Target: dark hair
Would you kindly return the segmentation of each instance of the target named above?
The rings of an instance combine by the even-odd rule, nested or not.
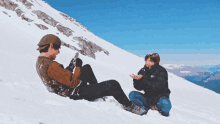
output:
[[[159,54],[155,53],[150,53],[146,55],[145,58],[145,62],[149,57],[150,59],[150,60],[154,62],[156,64],[158,64],[160,62],[160,58]]]
[[[48,52],[48,49],[50,45],[46,44],[48,45],[44,45],[47,46],[43,49],[39,51],[40,53],[44,52]]]
[[[46,44],[48,45],[43,45],[46,46],[44,49],[40,50],[40,53],[44,52],[48,52],[48,47],[49,49],[50,44]],[[53,48],[56,50],[58,50],[59,49],[61,45],[55,44],[53,44]],[[42,46],[42,47],[43,47],[43,46]]]

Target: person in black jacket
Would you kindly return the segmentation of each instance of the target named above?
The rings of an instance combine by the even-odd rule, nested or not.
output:
[[[160,59],[159,55],[156,53],[150,53],[145,56],[145,64],[143,68],[141,68],[137,75],[131,74],[133,75],[130,75],[133,79],[134,88],[141,91],[142,89],[145,93],[144,94],[139,92],[135,91],[130,92],[129,97],[130,100],[136,104],[141,106],[145,109],[147,110],[151,109],[154,110],[158,110],[162,115],[167,116],[168,116],[172,106],[170,101],[169,96],[171,92],[169,88],[168,87],[168,75],[166,69],[159,65]]]

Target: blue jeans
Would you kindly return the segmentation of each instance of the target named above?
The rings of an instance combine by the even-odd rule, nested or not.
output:
[[[158,111],[162,113],[160,114],[166,115],[164,116],[169,115],[169,113],[172,107],[171,103],[169,99],[170,98],[165,97],[161,97],[158,101],[156,106],[157,106]],[[144,107],[147,105],[146,100],[147,99],[143,96],[144,95],[136,91],[131,91],[129,95],[129,99],[137,105],[141,106],[146,109],[148,108]]]

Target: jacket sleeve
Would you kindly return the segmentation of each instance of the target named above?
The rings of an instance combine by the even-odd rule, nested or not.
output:
[[[168,75],[166,69],[165,71],[161,71],[156,78],[154,83],[155,85],[155,90],[154,88],[155,92],[163,92],[163,88],[164,90],[167,85],[168,87]]]
[[[133,82],[133,84],[135,89],[138,90],[144,90],[144,87],[142,87],[142,82],[143,82],[140,78],[140,80],[133,79],[134,84]]]
[[[52,62],[49,66],[47,70],[48,75],[51,79],[55,80],[55,81],[70,87],[73,88],[71,87],[76,88],[79,83],[79,77],[81,72],[81,68],[80,67],[76,67],[74,74],[73,74],[68,70],[64,69],[63,65],[60,64],[56,62]]]
[[[134,79],[133,80],[133,84],[135,89],[140,90],[144,90],[144,87],[142,85],[143,79],[138,80]],[[142,68],[138,73],[139,76],[139,74],[143,75],[144,72]]]

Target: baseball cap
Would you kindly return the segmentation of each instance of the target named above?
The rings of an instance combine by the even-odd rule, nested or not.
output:
[[[61,45],[61,40],[59,39],[60,38],[52,34],[48,34],[44,36],[43,36],[38,44],[38,46],[39,46],[37,50],[41,50],[45,48],[46,47],[51,43],[59,45]]]

